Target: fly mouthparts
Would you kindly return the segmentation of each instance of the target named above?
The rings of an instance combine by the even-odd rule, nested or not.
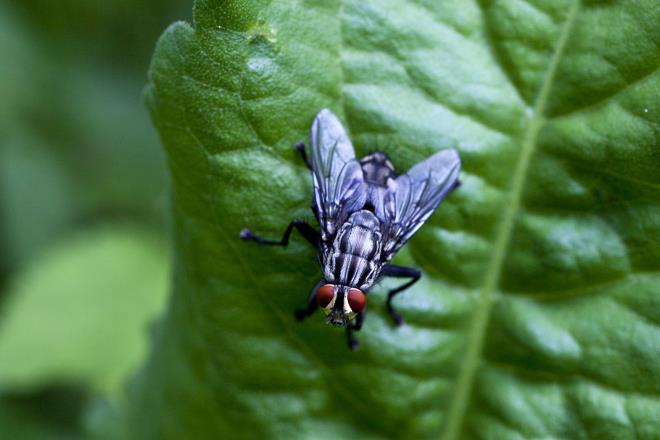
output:
[[[335,326],[336,327],[345,327],[348,323],[344,316],[337,316],[333,313],[333,314],[329,315],[326,320],[326,324]]]

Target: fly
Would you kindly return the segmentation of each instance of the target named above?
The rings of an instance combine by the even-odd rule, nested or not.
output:
[[[287,246],[292,231],[295,227],[318,252],[323,278],[312,290],[308,298],[306,307],[295,311],[296,320],[302,320],[311,315],[320,306],[327,316],[326,322],[335,326],[346,327],[349,347],[354,350],[359,346],[353,332],[360,330],[365,319],[368,290],[382,277],[409,278],[407,282],[389,291],[386,303],[388,311],[396,325],[403,324],[403,318],[392,306],[393,298],[419,280],[422,273],[417,269],[390,264],[391,259],[425,222],[449,193],[459,185],[460,159],[456,150],[451,149],[440,151],[414,166],[405,174],[398,176],[387,156],[381,152],[375,152],[357,161],[351,141],[337,117],[325,108],[316,115],[310,131],[311,161],[307,156],[304,142],[295,146],[312,173],[314,187],[313,212],[321,228],[320,233],[304,221],[295,218],[287,227],[281,240],[269,240],[255,235],[248,229],[242,229],[240,239],[266,245]]]

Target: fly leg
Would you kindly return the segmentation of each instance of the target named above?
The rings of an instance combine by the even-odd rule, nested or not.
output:
[[[309,170],[313,172],[312,165],[306,153],[305,144],[304,142],[300,142],[294,145],[294,150],[298,151]],[[318,208],[316,205],[315,199],[313,199],[311,208],[313,212],[316,219],[320,221],[319,216]]]
[[[296,218],[287,227],[281,240],[270,240],[254,235],[247,227],[240,232],[240,238],[245,241],[252,241],[264,245],[287,246],[289,241],[289,239],[294,227],[301,233],[304,238],[318,250],[320,246],[320,234],[315,229],[305,222]]]
[[[421,272],[417,269],[406,267],[387,264],[382,270],[381,275],[384,276],[399,278],[411,278],[411,280],[394,289],[390,290],[387,297],[387,309],[396,325],[401,325],[404,321],[403,317],[394,309],[391,302],[394,296],[403,291],[411,286],[421,278]]]
[[[294,312],[294,316],[296,320],[301,321],[310,316],[315,312],[318,306],[316,299],[317,292],[320,287],[325,284],[325,280],[322,279],[316,284],[310,293],[307,300],[306,307],[301,309],[296,309]]]
[[[311,172],[312,168],[311,162],[310,162],[306,153],[305,147],[305,143],[303,142],[299,142],[294,145],[294,149],[299,152],[303,160]]]
[[[294,227],[301,233],[306,240],[316,248],[319,249],[320,245],[320,234],[305,222],[295,219],[287,227],[281,240],[269,240],[255,235],[248,229],[243,229],[240,233],[240,238],[245,241],[253,241],[259,244],[281,246],[287,246]],[[326,281],[320,280],[312,290],[308,298],[305,309],[298,309],[294,311],[294,317],[300,321],[311,315],[317,309],[318,305],[316,301],[316,295],[318,288],[322,286]]]
[[[365,318],[366,310],[358,313],[354,323],[350,323],[347,327],[347,338],[348,346],[352,351],[356,351],[359,347],[359,342],[355,336],[353,335],[353,331],[359,331],[362,327]]]

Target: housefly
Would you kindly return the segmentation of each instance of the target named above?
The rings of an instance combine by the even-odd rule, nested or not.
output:
[[[398,176],[387,156],[381,152],[375,152],[357,161],[351,141],[337,117],[325,108],[316,115],[310,131],[311,161],[307,156],[304,143],[295,145],[312,174],[314,187],[312,209],[321,229],[320,233],[304,221],[296,219],[288,225],[281,240],[269,240],[255,235],[248,229],[241,230],[240,239],[261,244],[287,246],[292,231],[295,227],[317,250],[323,278],[313,289],[304,308],[295,311],[295,319],[302,320],[309,316],[320,306],[327,316],[326,323],[347,328],[348,344],[351,349],[356,349],[359,344],[353,333],[361,328],[365,319],[368,291],[380,277],[409,278],[407,282],[389,291],[386,303],[388,312],[398,326],[404,321],[392,305],[393,298],[420,279],[422,273],[416,269],[390,264],[391,259],[424,223],[448,194],[459,185],[460,159],[456,150],[451,149],[440,151],[414,166],[405,174]]]

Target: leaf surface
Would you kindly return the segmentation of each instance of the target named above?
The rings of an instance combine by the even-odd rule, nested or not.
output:
[[[193,25],[175,23],[162,35],[152,62],[146,98],[168,154],[176,248],[175,283],[170,312],[160,332],[155,353],[136,389],[136,408],[149,408],[153,417],[135,417],[141,435],[200,438],[232,437],[497,438],[654,438],[660,430],[660,148],[660,73],[660,11],[655,2],[542,1],[411,1],[279,2],[205,0],[196,2]],[[359,353],[348,352],[343,333],[325,325],[318,315],[301,324],[292,320],[292,310],[301,305],[320,274],[313,251],[297,236],[287,249],[263,248],[238,241],[238,232],[246,226],[267,237],[278,238],[292,217],[310,219],[311,179],[291,146],[305,137],[314,114],[327,106],[343,120],[360,155],[376,150],[386,151],[400,172],[443,148],[458,148],[463,162],[462,184],[399,255],[397,262],[423,269],[424,279],[394,302],[408,323],[395,329],[384,311],[384,294],[390,282],[373,289]]]

